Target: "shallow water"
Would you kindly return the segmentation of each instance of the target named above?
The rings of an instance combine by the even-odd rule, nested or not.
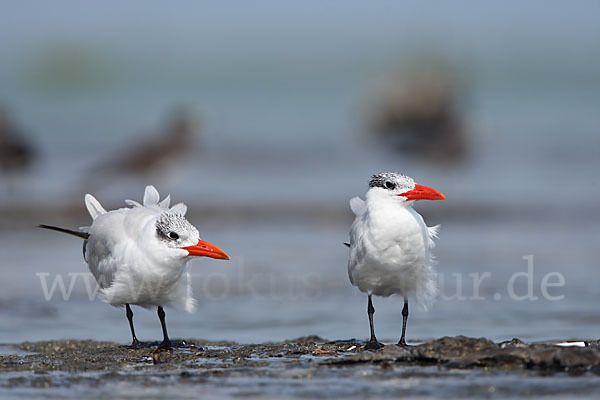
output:
[[[300,335],[316,334],[330,339],[353,338],[365,339],[368,332],[366,317],[366,297],[348,283],[346,268],[347,249],[342,245],[347,226],[330,224],[324,227],[314,224],[297,222],[285,227],[280,225],[223,227],[211,224],[205,227],[212,241],[223,245],[233,258],[230,262],[206,260],[193,261],[189,265],[199,310],[193,314],[167,309],[167,319],[172,335],[251,343],[286,339]],[[409,338],[419,339],[461,334],[486,337],[498,341],[518,337],[532,342],[560,338],[595,338],[600,317],[593,306],[594,288],[588,286],[589,276],[595,272],[594,254],[589,254],[588,231],[579,231],[580,237],[572,236],[573,243],[581,243],[580,248],[570,248],[579,258],[566,268],[558,237],[555,244],[547,239],[545,225],[537,224],[539,232],[516,228],[511,224],[498,223],[484,235],[470,226],[446,223],[437,250],[442,287],[440,296],[429,311],[413,305],[409,321]],[[124,311],[89,298],[86,283],[94,290],[94,282],[86,273],[86,266],[81,259],[79,241],[67,236],[32,229],[17,231],[4,237],[3,244],[7,249],[16,250],[25,242],[36,243],[36,251],[11,251],[10,268],[19,273],[12,274],[12,284],[5,289],[0,311],[6,328],[0,333],[0,343],[40,339],[39,332],[44,329],[44,339],[87,338],[127,342],[129,335]],[[401,299],[393,297],[387,299],[375,298],[377,332],[381,340],[394,341],[398,337],[401,320]],[[139,336],[148,340],[157,340],[160,332],[156,312],[134,307]],[[528,272],[527,260],[521,257],[533,254],[532,297],[528,297],[528,276],[514,278],[512,298],[509,283],[514,274]],[[547,299],[542,291],[542,281],[548,273],[561,273],[565,285],[547,288]],[[62,279],[66,291],[72,286],[72,292],[66,302],[58,285],[50,297],[50,291],[56,278]],[[559,283],[555,276],[547,282]],[[479,289],[474,283],[481,279]]]
[[[435,397],[443,394],[446,398],[489,397],[556,396],[570,398],[575,392],[577,397],[593,396],[600,388],[597,376],[584,376],[574,377],[566,375],[540,376],[533,373],[523,373],[474,371],[441,371],[436,367],[402,367],[384,371],[378,366],[370,366],[327,377],[305,377],[305,370],[289,371],[290,378],[231,377],[224,382],[220,377],[205,378],[200,384],[186,383],[178,373],[160,374],[159,378],[148,377],[149,384],[134,385],[126,379],[120,382],[111,382],[110,387],[103,385],[91,389],[87,386],[72,385],[67,389],[62,387],[44,388],[45,381],[41,378],[37,383],[41,387],[21,388],[2,390],[3,398],[37,397],[42,394],[48,398],[105,398],[117,395],[121,398],[184,398],[244,397],[249,398],[364,398],[378,398],[384,396]],[[62,375],[67,379],[68,373],[49,373],[52,378]],[[167,384],[157,386],[156,380]],[[90,374],[92,379],[97,374]]]

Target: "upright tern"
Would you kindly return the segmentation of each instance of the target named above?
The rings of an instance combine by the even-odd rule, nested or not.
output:
[[[433,258],[430,251],[434,246],[433,239],[437,237],[439,226],[427,227],[421,216],[412,208],[414,201],[423,199],[442,200],[446,197],[435,189],[416,184],[412,178],[398,173],[388,172],[372,176],[366,196],[366,201],[356,197],[350,200],[350,207],[356,216],[350,230],[349,257],[348,269],[350,282],[368,295],[368,315],[370,327],[370,339],[364,348],[368,350],[374,350],[384,346],[376,340],[374,329],[373,318],[375,311],[372,301],[372,295],[387,297],[396,294],[404,296],[402,335],[397,345],[406,346],[405,334],[408,315],[408,295],[415,295],[419,300],[426,301],[432,298],[436,292],[436,277],[433,267]]]

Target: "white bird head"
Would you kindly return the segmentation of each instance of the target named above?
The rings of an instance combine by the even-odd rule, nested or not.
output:
[[[225,252],[216,246],[200,239],[198,230],[182,215],[169,210],[162,213],[156,221],[156,234],[160,242],[170,248],[185,250],[189,253],[189,256],[200,256],[228,260],[231,258]]]
[[[440,192],[432,188],[416,184],[412,178],[403,174],[392,172],[387,172],[373,175],[369,183],[369,192],[381,197],[392,197],[404,202],[410,202],[423,199],[432,200],[444,200],[445,196]]]

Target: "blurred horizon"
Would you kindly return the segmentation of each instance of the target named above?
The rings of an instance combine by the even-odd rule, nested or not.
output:
[[[439,64],[448,71],[458,89],[457,105],[468,126],[472,150],[465,162],[447,170],[450,184],[463,191],[466,179],[474,180],[492,195],[479,200],[490,201],[502,193],[497,188],[515,182],[510,171],[503,176],[496,166],[520,168],[524,180],[564,179],[573,175],[568,169],[552,170],[556,158],[584,164],[596,158],[600,140],[596,132],[600,117],[594,111],[599,103],[600,83],[597,78],[600,56],[595,46],[600,29],[593,18],[599,7],[592,2],[573,5],[533,2],[526,5],[485,5],[467,1],[469,13],[454,5],[382,2],[367,5],[356,2],[334,3],[317,13],[312,6],[265,1],[252,6],[186,2],[189,12],[181,13],[158,2],[120,4],[118,8],[106,4],[81,4],[73,0],[28,6],[27,2],[6,2],[2,19],[0,49],[5,56],[0,68],[4,88],[0,105],[10,112],[39,151],[41,160],[30,179],[34,192],[26,193],[55,202],[67,201],[62,191],[80,186],[78,198],[87,190],[103,190],[115,184],[109,180],[98,187],[81,187],[90,169],[136,143],[162,124],[166,115],[177,107],[187,107],[199,122],[197,161],[203,170],[233,166],[245,181],[264,175],[281,184],[298,168],[315,168],[353,187],[339,190],[346,196],[363,192],[367,177],[383,169],[400,170],[423,180],[433,180],[440,170],[431,160],[385,152],[368,135],[365,119],[380,86],[387,86],[408,70]],[[200,196],[199,201],[220,202],[220,197],[232,195],[227,190],[214,196],[180,181],[192,179],[190,173],[169,172],[167,180],[134,182],[137,193],[148,183],[165,184],[170,192],[176,187],[187,197]],[[201,177],[213,189],[224,179],[220,174]],[[548,166],[548,172],[527,168],[530,162]],[[109,190],[112,199],[120,199],[124,189]],[[259,192],[277,192],[257,182]],[[276,174],[273,164],[290,166]],[[291,177],[306,186],[312,185],[298,176]],[[544,191],[532,186],[516,188]],[[60,173],[61,183],[51,178]],[[600,192],[595,179],[592,190]],[[69,168],[61,161],[68,156]],[[481,169],[489,179],[473,170]],[[314,185],[311,192],[324,188]]]

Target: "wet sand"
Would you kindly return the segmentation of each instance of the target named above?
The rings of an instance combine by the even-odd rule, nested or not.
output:
[[[134,349],[116,343],[72,340],[37,342],[29,342],[0,348],[0,392],[3,396],[38,395],[78,396],[83,392],[100,397],[110,394],[127,397],[136,393],[159,397],[186,397],[200,391],[214,395],[260,397],[327,397],[398,394],[427,395],[450,395],[485,394],[492,390],[507,395],[569,393],[575,383],[580,390],[600,390],[597,377],[600,373],[600,349],[597,342],[586,342],[586,347],[560,347],[553,344],[527,344],[517,339],[497,344],[484,338],[446,337],[403,349],[391,343],[378,351],[363,351],[364,343],[356,340],[330,341],[312,336],[279,343],[243,344],[189,340],[170,350],[157,349],[156,344]],[[540,388],[539,378],[547,379]],[[451,380],[451,388],[442,389]],[[428,383],[426,388],[415,381]],[[471,378],[457,380],[457,376]],[[582,385],[581,377],[587,378]]]

